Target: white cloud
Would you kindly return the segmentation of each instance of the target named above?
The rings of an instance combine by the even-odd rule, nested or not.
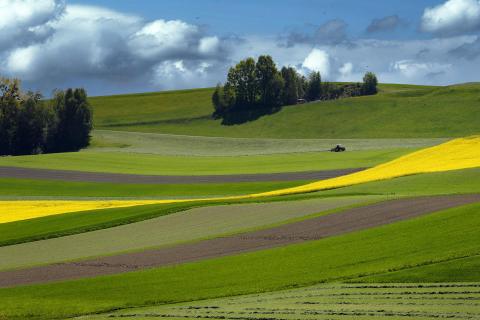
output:
[[[199,48],[200,53],[207,54],[213,54],[219,51],[220,41],[218,37],[214,36],[212,37],[207,37],[200,39]]]
[[[442,35],[453,35],[466,33],[478,30],[480,29],[480,0],[449,0],[444,3],[435,7],[425,9],[422,19],[421,27],[423,31],[430,32]]]
[[[422,63],[411,60],[403,60],[401,61],[397,61],[392,64],[392,68],[397,71],[401,72],[405,77],[410,78],[415,78],[424,77],[428,75],[439,75],[451,69],[452,65],[451,64],[431,63],[422,62]]]
[[[353,70],[353,64],[350,62],[348,62],[344,64],[340,67],[339,71],[341,76],[343,77],[347,77],[351,75]]]
[[[312,71],[316,71],[320,72],[323,76],[328,77],[330,73],[330,57],[326,51],[318,49],[313,49],[308,55],[302,63],[302,67],[306,68]]]

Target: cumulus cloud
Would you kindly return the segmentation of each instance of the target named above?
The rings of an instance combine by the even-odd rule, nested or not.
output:
[[[451,64],[432,63],[422,62],[418,62],[414,60],[403,60],[392,63],[392,68],[397,71],[398,71],[408,78],[416,78],[435,75],[436,76],[446,73],[449,69],[453,68]]]
[[[314,33],[310,33],[298,32],[294,31],[287,34],[286,36],[280,37],[279,42],[281,46],[291,47],[297,44],[303,44],[326,45],[339,44],[347,40],[347,23],[340,19],[335,19],[326,22],[315,29]]]
[[[65,5],[63,1],[55,0],[0,0],[0,51],[16,45],[26,45],[32,42],[40,41],[46,38],[52,33],[52,29],[49,23],[59,18],[64,11]]]
[[[148,22],[137,16],[126,14],[100,7],[79,5],[65,5],[62,1],[46,0],[26,0],[20,1],[0,0],[2,8],[19,13],[7,24],[0,22],[0,28],[16,30],[16,42],[5,38],[4,32],[0,33],[0,46],[5,39],[3,48],[0,47],[0,57],[4,62],[0,64],[0,72],[19,77],[31,83],[36,84],[38,89],[48,90],[61,84],[70,83],[87,86],[91,83],[104,81],[113,87],[120,82],[136,82],[155,85],[155,88],[171,88],[172,79],[164,74],[177,74],[179,81],[174,82],[180,86],[196,86],[192,80],[192,74],[200,74],[198,70],[207,70],[206,65],[224,65],[226,46],[219,37],[207,35],[201,27],[178,20],[169,21],[160,19]],[[40,34],[39,30],[49,30],[41,36],[32,37],[33,32]],[[160,78],[171,81],[162,85]],[[166,69],[164,73],[160,72],[161,67]],[[191,76],[179,76],[183,73]]]
[[[313,49],[308,55],[302,63],[302,67],[309,69],[311,71],[315,71],[320,72],[323,76],[328,77],[330,74],[330,57],[326,51],[318,49]]]
[[[394,30],[401,25],[401,20],[398,15],[392,15],[383,18],[377,19],[372,20],[366,31],[369,33],[374,33],[379,32],[390,31]]]
[[[426,32],[429,32],[444,36],[458,35],[480,30],[480,0],[449,0],[442,4],[434,7],[425,9],[422,19],[421,25],[421,29]]]

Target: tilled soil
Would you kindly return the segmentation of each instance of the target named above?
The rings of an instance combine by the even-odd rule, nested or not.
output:
[[[120,273],[143,269],[183,263],[205,259],[270,248],[319,239],[387,224],[470,203],[480,202],[480,194],[474,195],[459,195],[426,197],[392,200],[357,208],[349,209],[345,211],[269,229],[192,243],[183,244],[171,247],[133,253],[129,253],[76,262],[61,263],[20,270],[15,270],[0,272],[0,287],[6,287],[73,279]]]
[[[318,171],[296,172],[261,174],[216,175],[188,176],[148,175],[106,173],[60,170],[10,167],[0,166],[0,178],[39,179],[84,182],[100,182],[111,183],[134,184],[184,184],[207,183],[227,183],[250,182],[298,181],[303,180],[321,180],[340,176],[364,170],[366,168],[361,168],[330,170]]]

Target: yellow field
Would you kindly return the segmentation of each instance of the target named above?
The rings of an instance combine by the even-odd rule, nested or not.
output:
[[[194,201],[235,200],[272,196],[276,196],[325,190],[369,182],[394,178],[408,175],[455,170],[480,167],[480,136],[456,139],[440,145],[418,151],[370,169],[341,177],[324,180],[297,187],[250,195],[220,198],[204,199],[172,200],[153,200],[137,201],[133,200],[119,201],[38,201],[0,201],[0,223],[29,219],[70,212],[75,212],[99,209],[125,207],[142,205]]]
[[[250,195],[253,197],[283,195],[318,191],[337,188],[369,182],[390,179],[398,177],[416,174],[438,172],[471,168],[480,167],[480,136],[471,137],[452,140],[448,142],[412,153],[391,161],[363,171],[344,176],[321,181],[297,187],[258,194]]]
[[[0,213],[0,223],[4,223],[35,218],[59,214],[71,212],[87,211],[89,210],[125,207],[157,203],[158,201],[85,201],[71,201],[67,200],[63,201],[41,200],[43,201],[31,200],[26,201],[0,201],[1,210]]]

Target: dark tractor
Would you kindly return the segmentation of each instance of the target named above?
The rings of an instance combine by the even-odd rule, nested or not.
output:
[[[333,148],[329,151],[334,152],[345,152],[346,150],[346,148],[344,146],[337,144],[336,147]]]

